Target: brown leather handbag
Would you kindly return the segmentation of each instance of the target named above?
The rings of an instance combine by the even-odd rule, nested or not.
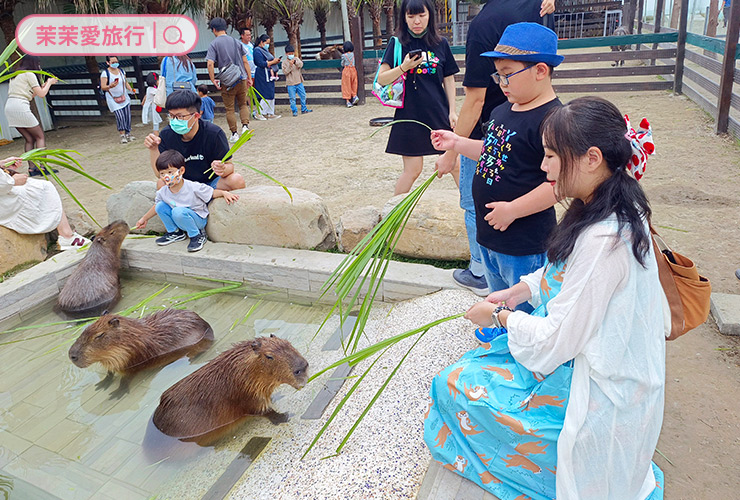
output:
[[[650,227],[659,273],[660,281],[670,307],[671,317],[671,330],[667,340],[674,340],[694,328],[702,324],[707,320],[710,309],[711,285],[708,279],[700,275],[693,261],[687,257],[672,250],[659,235],[651,225]]]

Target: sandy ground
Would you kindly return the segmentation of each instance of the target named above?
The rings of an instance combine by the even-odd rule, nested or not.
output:
[[[712,120],[688,99],[662,92],[605,95],[636,123],[645,115],[653,124],[657,153],[649,162],[644,184],[654,211],[654,221],[667,241],[695,260],[701,272],[711,279],[715,292],[740,293],[740,283],[732,273],[740,264],[736,249],[740,236],[737,189],[740,184],[740,146],[733,140],[714,135]],[[667,499],[735,498],[740,487],[740,400],[737,396],[740,379],[740,342],[721,335],[711,321],[668,347],[668,373],[665,423],[658,448],[674,465],[657,455],[656,460],[667,475]],[[252,124],[257,134],[237,155],[237,159],[264,170],[286,184],[315,192],[325,200],[335,225],[345,210],[368,205],[379,207],[390,198],[401,167],[400,158],[383,153],[388,132],[382,131],[370,139],[369,119],[390,114],[376,102],[352,109],[316,106],[311,114],[292,118],[287,108],[280,109],[283,119]],[[138,141],[124,145],[118,144],[114,123],[109,121],[65,122],[68,127],[47,133],[48,146],[74,148],[85,155],[84,164],[88,171],[111,185],[115,192],[133,180],[154,179],[142,138],[149,129],[139,125],[133,129]],[[105,202],[110,193],[89,182],[64,172],[63,177],[101,223],[107,220]],[[435,190],[457,188],[449,176],[434,182],[426,196],[432,196]],[[23,144],[19,141],[0,148],[0,157],[21,153]],[[239,168],[249,184],[264,184],[263,178]],[[428,157],[422,178],[431,174],[434,160]],[[222,116],[215,122],[225,128],[225,120]],[[562,95],[564,102],[575,96]]]

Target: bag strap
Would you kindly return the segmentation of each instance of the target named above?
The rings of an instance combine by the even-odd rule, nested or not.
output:
[[[397,37],[393,36],[392,38],[394,41],[394,65],[399,66],[401,65],[402,61],[402,47],[400,41]]]
[[[386,54],[390,46],[390,41],[394,41],[394,66],[400,65],[400,56],[401,48],[400,43],[397,37],[393,36],[389,39],[389,43],[384,52],[383,57],[380,59],[373,83],[373,88],[377,83],[378,76]]]
[[[650,229],[654,252],[658,269],[660,282],[670,308],[671,322],[671,332],[668,338],[673,340],[684,333],[684,317],[683,304],[670,267],[667,260],[667,256],[663,253],[660,247],[659,242],[670,251],[670,250],[650,222]]]

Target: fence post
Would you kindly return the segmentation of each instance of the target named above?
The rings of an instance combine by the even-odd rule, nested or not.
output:
[[[654,22],[654,33],[659,33],[661,30],[662,18],[664,7],[664,0],[657,0],[656,8],[656,12]],[[658,49],[659,45],[658,43],[654,43],[652,49],[654,50]],[[651,59],[650,65],[653,66],[656,64],[656,59]]]
[[[355,64],[358,76],[358,91],[357,95],[359,99],[359,104],[365,104],[365,77],[363,53],[364,49],[364,32],[361,25],[361,17],[358,15],[350,20],[350,25],[351,39],[354,46]]]
[[[729,118],[734,76],[734,71],[736,64],[736,54],[738,43],[738,37],[740,33],[740,0],[732,0],[730,11],[730,15],[727,26],[726,43],[724,51],[719,93],[717,108],[718,112],[717,118],[716,133],[728,133]]]
[[[638,5],[637,33],[640,34],[642,33],[643,24],[644,8],[644,0],[639,0]],[[636,46],[637,51],[641,50],[641,44],[638,43]]]
[[[136,80],[136,86],[139,93],[138,96],[141,100],[146,93],[145,82],[139,56],[133,56],[132,58],[134,73]]]
[[[682,94],[682,83],[685,58],[685,49],[687,34],[688,8],[689,0],[681,0],[679,26],[677,45],[676,62],[674,81],[674,94]]]

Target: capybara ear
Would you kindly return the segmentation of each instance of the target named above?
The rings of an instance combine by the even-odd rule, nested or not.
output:
[[[114,317],[109,320],[109,325],[113,327],[118,327],[119,323],[119,319],[115,317]]]
[[[109,314],[109,312],[106,308],[102,313],[101,316],[104,316]]]
[[[258,351],[260,347],[260,341],[259,339],[255,339],[250,342],[250,344],[251,346],[254,351]]]
[[[273,338],[276,336],[274,334],[270,334],[270,337]]]

